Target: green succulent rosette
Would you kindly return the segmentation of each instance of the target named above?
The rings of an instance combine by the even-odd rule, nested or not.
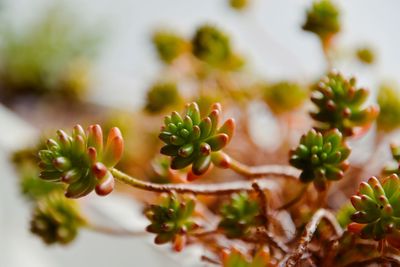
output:
[[[371,48],[365,47],[363,47],[356,50],[356,56],[359,61],[360,62],[364,64],[370,65],[374,63],[375,61],[375,56],[374,52]]]
[[[330,72],[329,74],[320,80],[313,90],[311,100],[316,106],[317,110],[310,113],[311,117],[319,123],[318,126],[321,130],[328,130],[336,128],[345,136],[359,135],[365,132],[378,115],[378,108],[372,105],[364,108],[365,103],[369,94],[367,89],[363,88],[357,88],[356,81],[354,77],[347,79],[337,72]]]
[[[182,37],[172,32],[164,31],[158,31],[153,34],[152,41],[155,47],[160,60],[167,64],[170,64],[188,49],[188,45],[186,40]]]
[[[244,60],[238,55],[233,52],[232,49],[229,37],[223,32],[219,29],[213,26],[209,25],[204,25],[198,28],[192,40],[192,51],[193,55],[202,61],[214,67],[230,70],[236,70],[240,68],[244,64]]]
[[[172,157],[171,164],[171,169],[182,169],[192,164],[192,173],[197,176],[204,174],[209,168],[212,162],[213,156],[217,152],[224,148],[229,142],[233,135],[235,124],[233,119],[228,119],[220,128],[219,125],[221,114],[221,106],[218,104],[214,104],[211,111],[207,117],[201,119],[199,109],[197,103],[191,103],[186,105],[186,110],[182,116],[177,112],[172,112],[171,116],[166,116],[159,137],[165,144],[161,149],[161,154]]]
[[[180,251],[183,247],[188,233],[198,228],[198,224],[194,221],[193,216],[195,209],[195,205],[196,203],[194,199],[189,197],[179,197],[173,193],[172,194],[164,196],[160,205],[151,205],[145,212],[146,217],[150,220],[151,224],[146,229],[148,232],[156,234],[155,241],[156,244],[162,244],[172,242],[175,250]]]
[[[64,244],[68,244],[76,238],[80,227],[84,226],[86,223],[85,219],[80,214],[77,203],[74,200],[66,199],[61,192],[54,192],[40,199],[36,204],[32,217],[30,225],[30,229],[32,233],[41,237],[44,242],[48,244],[53,244],[57,243]]]
[[[313,2],[313,5],[307,11],[306,22],[302,25],[303,30],[311,32],[315,34],[322,40],[326,39],[339,32],[341,27],[340,22],[340,13],[337,7],[329,0],[324,0],[318,1],[318,0]]]
[[[162,111],[169,107],[177,104],[181,101],[181,97],[176,83],[170,82],[160,82],[151,86],[151,87],[147,93],[146,103],[145,110],[150,113],[157,113]]]
[[[276,114],[280,114],[292,111],[298,108],[303,104],[307,97],[307,91],[302,87],[299,84],[285,81],[283,81],[265,87],[263,93],[265,102],[266,102],[272,111]]]
[[[394,174],[384,178],[381,183],[377,178],[372,177],[366,182],[362,182],[359,187],[357,194],[351,197],[351,201],[356,211],[351,217],[351,219],[355,224],[349,226],[352,230],[357,229],[363,239],[370,239],[379,240],[386,239],[391,244],[396,247],[400,247],[400,180],[397,175]]]
[[[383,175],[387,175],[394,174],[400,175],[400,146],[395,144],[391,144],[391,151],[392,157],[394,161],[394,164],[388,164],[383,168],[382,173]]]
[[[318,132],[313,129],[301,137],[299,146],[296,148],[290,151],[290,164],[296,168],[302,170],[300,177],[300,181],[304,183],[313,182],[316,189],[321,191],[325,190],[327,181],[333,181],[340,180],[343,176],[349,165],[349,164],[346,160],[350,153],[350,149],[344,141],[341,133],[337,130],[332,130],[325,133]]]
[[[41,150],[39,152],[40,161],[39,166],[42,170],[39,177],[44,180],[54,182],[64,182],[67,186],[65,196],[71,198],[78,198],[86,195],[95,190],[97,194],[102,196],[110,193],[114,187],[114,178],[109,170],[118,163],[122,156],[123,150],[123,141],[121,133],[118,128],[112,128],[109,133],[106,144],[103,144],[103,135],[101,127],[97,125],[90,126],[86,133],[80,125],[75,125],[71,136],[61,130],[57,131],[57,139],[49,139],[47,142],[47,149]]]
[[[386,84],[380,86],[378,93],[377,100],[379,107],[380,111],[378,116],[377,121],[378,130],[385,132],[390,132],[400,127],[400,92],[398,89]]]
[[[239,238],[245,236],[252,227],[260,226],[265,223],[263,217],[260,213],[260,206],[257,199],[252,198],[245,192],[241,192],[243,193],[233,194],[229,203],[223,205],[220,211],[222,218],[219,223],[218,228],[223,231],[225,235],[229,238]]]

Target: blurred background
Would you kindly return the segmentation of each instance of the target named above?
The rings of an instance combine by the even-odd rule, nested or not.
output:
[[[49,131],[61,126],[69,128],[77,122],[120,121],[130,123],[123,117],[143,108],[152,109],[146,102],[148,89],[162,77],[178,77],[176,73],[167,70],[164,63],[160,61],[152,43],[154,32],[161,29],[175,32],[190,39],[198,27],[206,23],[222,29],[230,38],[232,45],[247,62],[242,71],[250,80],[277,81],[284,79],[299,81],[318,79],[326,70],[326,62],[317,37],[301,30],[305,17],[305,12],[312,2],[307,0],[250,0],[249,6],[239,11],[230,7],[228,0],[119,0],[115,1],[95,0],[71,0],[67,1],[35,0],[1,0],[0,5],[0,165],[1,172],[0,183],[0,266],[10,267],[57,266],[205,266],[194,257],[184,257],[188,254],[202,255],[195,247],[181,255],[166,253],[167,248],[152,246],[151,237],[109,237],[83,230],[75,242],[67,246],[47,246],[29,233],[30,207],[21,196],[17,176],[17,171],[10,161],[14,151],[36,143],[40,131]],[[335,41],[335,58],[334,67],[347,74],[357,75],[361,85],[370,88],[374,97],[377,87],[384,81],[397,83],[400,76],[400,39],[398,30],[400,2],[393,0],[382,2],[372,0],[334,1],[340,9],[342,29]],[[93,216],[105,223],[128,229],[141,229],[145,223],[140,219],[141,207],[124,196],[113,196],[106,199],[90,198],[86,207]],[[352,58],[354,51],[363,46],[372,48],[376,58],[373,66],[367,66]],[[265,129],[273,132],[276,127],[271,120]],[[272,140],[263,140],[266,146],[271,145]],[[190,81],[183,81],[184,86],[191,87]],[[111,114],[120,114],[111,119]]]

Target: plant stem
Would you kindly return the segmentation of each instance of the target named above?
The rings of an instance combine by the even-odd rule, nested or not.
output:
[[[301,257],[306,251],[308,245],[311,241],[316,231],[318,226],[322,219],[324,219],[329,222],[335,232],[337,236],[341,236],[343,232],[335,217],[332,213],[325,209],[319,209],[313,216],[310,222],[306,226],[306,228],[302,236],[299,244],[296,250],[291,254],[287,256],[280,262],[279,266],[282,267],[286,266],[287,267],[293,267],[298,265],[298,261]]]
[[[178,193],[191,193],[197,195],[231,194],[231,193],[243,191],[254,191],[253,186],[253,181],[237,181],[221,183],[199,184],[158,184],[140,180],[136,178],[130,176],[114,168],[113,167],[110,171],[116,179],[124,183],[132,186],[136,188],[148,191],[157,192],[169,192],[174,191]],[[267,177],[257,180],[257,182],[261,190],[276,190],[276,183]],[[279,177],[289,179],[298,180],[296,176],[282,175]],[[280,167],[284,170],[284,165]],[[278,176],[276,172],[274,176]],[[267,174],[262,176],[268,176]]]
[[[305,184],[299,192],[294,198],[282,205],[283,206],[278,207],[278,210],[283,210],[288,208],[292,206],[297,203],[297,202],[301,200],[301,198],[305,195],[303,194],[307,191],[308,187],[309,184]]]
[[[125,237],[130,236],[142,236],[148,234],[144,231],[132,231],[124,229],[120,229],[112,228],[106,226],[98,225],[90,223],[85,227],[89,230],[99,233],[110,235]]]
[[[239,162],[231,158],[230,159],[229,168],[235,172],[246,177],[251,178],[258,178],[266,176],[280,176],[292,178],[295,176],[296,180],[300,173],[298,170],[290,166],[280,165],[273,165],[253,166],[249,166]]]

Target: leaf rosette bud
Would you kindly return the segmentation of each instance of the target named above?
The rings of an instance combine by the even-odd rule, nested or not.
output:
[[[188,197],[178,197],[176,194],[164,195],[160,205],[151,205],[145,212],[146,217],[150,220],[151,224],[146,229],[148,232],[156,234],[154,242],[157,244],[163,244],[168,242],[172,242],[173,246],[176,251],[181,251],[186,242],[186,237],[188,232],[196,230],[198,228],[198,224],[194,221],[193,216],[195,209],[195,199]]]
[[[303,183],[313,182],[316,189],[321,191],[325,190],[327,181],[331,181],[340,180],[343,176],[349,165],[346,160],[350,153],[350,149],[344,141],[341,133],[337,130],[332,130],[323,134],[313,129],[301,137],[299,146],[296,148],[290,151],[290,164],[295,167],[301,170],[300,179]]]
[[[359,187],[357,194],[351,197],[351,201],[356,211],[351,217],[353,223],[348,226],[350,231],[359,233],[362,238],[378,240],[386,239],[389,243],[395,247],[400,248],[400,180],[397,175],[394,174],[384,178],[381,183],[377,178],[372,177],[366,182],[362,182]]]
[[[313,119],[320,123],[318,126],[321,130],[328,130],[336,128],[345,136],[350,136],[362,134],[371,124],[378,114],[379,110],[377,106],[369,106],[365,108],[363,107],[367,99],[369,93],[367,89],[363,88],[357,88],[356,81],[354,77],[348,80],[339,73],[331,72],[328,75],[321,79],[314,89],[312,94],[311,101],[316,105],[317,109],[315,112],[311,112],[310,114]]]
[[[221,108],[220,104],[213,104],[211,113],[206,117],[201,120],[199,108],[196,103],[191,103],[186,106],[186,110],[182,117],[178,112],[172,112],[171,116],[166,116],[159,137],[166,145],[161,148],[161,154],[172,157],[171,166],[172,169],[182,169],[192,164],[192,173],[196,176],[204,174],[209,168],[213,159],[219,158],[212,156],[226,146],[232,138],[235,126],[234,119],[228,119],[220,128],[219,125],[221,114]]]
[[[71,136],[61,130],[57,131],[57,139],[49,139],[47,142],[47,149],[39,151],[39,156],[41,160],[39,165],[42,170],[39,177],[45,180],[55,182],[62,182],[68,185],[66,189],[65,196],[71,198],[78,198],[86,195],[95,190],[97,194],[102,196],[110,193],[114,187],[114,178],[110,171],[121,159],[123,152],[123,139],[120,131],[117,127],[110,130],[105,146],[103,143],[103,134],[100,125],[91,125],[88,129],[86,133],[80,125],[75,125]]]

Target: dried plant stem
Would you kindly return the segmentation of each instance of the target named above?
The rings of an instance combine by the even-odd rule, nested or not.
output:
[[[386,254],[386,255],[370,258],[364,259],[359,261],[355,261],[350,263],[346,265],[346,267],[357,266],[368,266],[373,263],[383,264],[386,263],[393,263],[397,265],[395,266],[400,266],[400,257],[399,255],[391,254]]]
[[[116,179],[124,183],[143,190],[155,192],[169,192],[174,191],[178,193],[191,193],[197,195],[231,194],[231,193],[243,191],[254,191],[253,185],[253,181],[238,181],[221,183],[199,184],[158,184],[140,180],[130,176],[112,167],[111,172]],[[270,174],[263,175],[267,177],[258,180],[257,182],[261,190],[272,190],[276,189],[276,182],[270,179],[270,176],[278,176],[276,172],[274,175]],[[283,178],[297,180],[297,176],[280,175],[280,177]],[[286,166],[280,166],[283,171]]]
[[[307,225],[305,230],[301,238],[300,242],[298,246],[294,252],[283,259],[279,265],[281,267],[285,266],[288,267],[293,267],[297,265],[300,258],[306,252],[308,244],[310,243],[315,233],[320,222],[324,219],[329,222],[332,227],[336,233],[337,236],[341,236],[343,232],[342,228],[340,226],[336,220],[335,216],[332,213],[325,209],[319,209],[313,216],[311,220]]]
[[[298,202],[303,197],[305,192],[306,192],[308,188],[308,184],[305,184],[299,192],[294,198],[282,205],[283,206],[278,207],[278,210],[283,210],[288,208],[292,206]]]

